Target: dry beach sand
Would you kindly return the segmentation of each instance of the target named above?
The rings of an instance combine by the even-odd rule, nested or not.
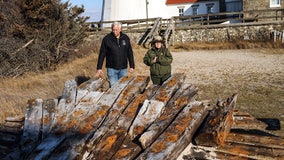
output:
[[[268,119],[275,120],[278,129],[267,131],[280,136],[284,137],[284,54],[277,51],[265,50],[249,49],[251,50],[244,49],[240,50],[209,50],[180,52],[172,52],[174,60],[172,66],[173,73],[182,72],[186,74],[186,83],[191,83],[199,88],[198,97],[201,100],[210,100],[210,104],[215,104],[218,98],[225,99],[236,93],[238,94],[237,104],[236,109],[247,112],[257,118]],[[281,130],[278,130],[280,126]]]

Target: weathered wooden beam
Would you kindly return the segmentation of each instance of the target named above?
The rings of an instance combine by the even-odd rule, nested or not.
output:
[[[22,133],[23,129],[22,128],[8,127],[4,127],[3,125],[3,128],[5,131],[10,133],[11,134],[17,134]]]
[[[271,150],[276,149],[281,149],[284,151],[284,139],[280,137],[272,136],[265,136],[254,134],[249,134],[233,133],[231,132],[228,136],[226,140],[225,139],[226,143],[236,143],[245,144],[253,146],[268,148],[271,148]],[[284,152],[282,153],[284,154]]]
[[[177,159],[179,160],[188,159],[200,159],[205,160],[209,159],[232,160],[246,160],[250,159],[253,160],[258,158],[256,157],[244,155],[236,155],[229,152],[227,152],[221,151],[214,147],[199,146],[193,145],[191,142],[187,147],[180,155]],[[259,158],[262,159],[264,158]]]
[[[16,116],[12,117],[8,117],[4,120],[7,122],[24,122],[25,118],[25,115],[18,115]]]
[[[138,114],[130,128],[129,133],[130,136],[133,141],[135,138],[143,133],[145,129],[149,127],[163,112],[167,103],[181,86],[185,78],[185,75],[181,74],[176,74],[171,77],[161,86],[157,92],[158,93],[149,100],[145,100]]]
[[[34,151],[29,157],[32,159],[45,159],[53,154],[53,151],[60,146],[62,149],[63,142],[69,137],[73,135],[72,132],[76,132],[76,128],[80,125],[80,118],[81,118],[92,108],[94,103],[96,103],[98,99],[102,96],[103,92],[98,92],[90,91],[87,95],[82,97],[80,100],[79,104],[75,107],[71,113],[67,113],[65,117],[66,118],[61,120],[63,121],[58,121],[57,120],[58,124],[57,126],[52,128],[54,130],[50,131],[50,123],[48,119],[54,117],[54,111],[55,111],[54,107],[56,107],[56,101],[50,101],[45,104],[46,111],[45,118],[43,118],[43,122],[47,122],[43,126],[45,132],[43,134],[43,140],[41,143]],[[64,145],[67,147],[70,147],[70,145],[68,146]]]
[[[183,151],[179,158],[198,159],[233,159],[240,160],[245,159],[243,160],[252,159],[261,159],[266,160],[271,159],[279,159],[279,160],[284,158],[284,139],[280,137],[266,136],[259,135],[253,134],[244,134],[230,133],[227,138],[223,146],[215,147],[198,146],[191,144]]]
[[[258,120],[254,117],[248,113],[240,111],[241,110],[234,110],[233,116],[234,122],[232,126],[232,129],[254,129],[265,130],[268,126],[267,124],[263,122]]]
[[[78,104],[78,102],[79,104],[81,100],[90,92],[91,92],[91,91],[79,89],[77,89],[77,93],[75,101],[75,108]]]
[[[120,147],[112,158],[117,159],[133,159],[138,156],[139,152],[142,149],[140,145],[138,143],[140,142],[133,143],[133,142],[130,138],[129,132],[127,136],[121,145],[119,142],[116,142],[116,144],[120,145]],[[168,96],[164,95],[166,93],[167,93],[165,88],[169,87],[168,89],[176,84],[180,87],[182,82],[177,81],[180,79],[181,80],[186,77],[184,77],[179,74],[175,74],[177,75],[174,75],[163,84],[165,85],[159,86],[151,86],[154,88],[151,90],[156,90],[155,93],[155,94],[152,98],[150,97],[146,98],[148,99],[152,99],[155,97],[161,100],[162,99],[166,100],[165,101],[165,102],[169,101],[170,98],[164,98]],[[121,124],[125,124],[125,123],[130,125],[130,123],[131,121],[120,119],[117,121]],[[129,130],[127,126],[126,124],[125,129]],[[124,115],[125,115],[129,116],[128,115],[127,111]],[[132,113],[132,116],[134,112],[132,111],[128,113]],[[176,89],[178,88],[172,87]],[[139,115],[136,116],[136,117],[137,118]],[[168,85],[170,86],[165,86]],[[160,88],[155,88],[158,87]]]
[[[211,110],[209,115],[206,119],[202,126],[200,128],[194,139],[196,144],[198,145],[205,146],[218,146],[223,144],[225,140],[231,129],[231,127],[233,123],[233,113],[237,98],[236,94],[233,95],[233,96],[229,98],[225,101],[221,101],[217,102],[217,107],[216,105],[215,109]]]
[[[6,122],[1,128],[7,132],[11,134],[21,134],[23,130],[23,124],[15,123],[11,122],[13,123],[9,122],[9,123]]]
[[[23,131],[23,135],[21,139],[20,145],[22,148],[22,155],[24,155],[24,157],[30,154],[35,147],[39,144],[41,139],[40,138],[42,122],[42,108],[43,100],[41,99],[31,99],[28,101],[28,105],[26,110],[24,126]]]
[[[104,93],[103,92],[91,91],[81,98],[79,102],[70,113],[68,113],[63,117],[62,117],[57,126],[53,128],[53,132],[57,134],[69,132],[77,132],[77,130],[81,123],[81,119],[83,119],[87,114],[90,110],[94,109],[94,106]]]
[[[131,160],[136,159],[137,155],[142,151],[142,147],[141,147],[137,144],[132,141],[130,136],[127,133],[127,135],[119,149],[111,158],[113,160],[119,159],[120,160]]]
[[[36,147],[33,151],[26,159],[35,159],[33,160],[48,159],[50,157],[51,153],[53,153],[56,148],[66,139],[66,137],[65,135],[61,136],[63,135],[59,136],[49,136],[46,138],[38,145]]]
[[[24,124],[25,116],[26,115],[17,115],[19,116],[12,117],[8,117],[5,119],[5,123],[1,126],[0,127],[0,132],[12,135],[17,135],[22,134]]]
[[[52,146],[52,147],[62,151],[57,153],[47,152],[48,148],[41,147],[36,153],[40,152],[46,156],[55,157],[59,159],[67,159],[72,157],[77,154],[76,149],[70,149],[73,148],[80,147],[81,143],[86,143],[86,141],[90,136],[93,130],[96,130],[99,125],[106,115],[108,111],[111,106],[115,102],[122,91],[129,83],[129,82],[133,80],[133,77],[123,77],[115,86],[102,95],[100,93],[91,91],[85,96],[83,96],[79,103],[73,110],[72,114],[67,114],[64,121],[62,121],[65,126],[60,127],[54,132],[58,135],[50,136],[55,138],[53,140],[58,142],[61,138],[65,139],[63,143],[58,143],[55,145],[49,144],[53,141],[47,141],[44,146]],[[70,148],[66,152],[65,148]]]
[[[89,111],[91,107],[101,96],[103,92],[94,91],[92,90],[97,90],[101,86],[103,81],[99,79],[96,79],[95,82],[97,83],[93,83],[91,81],[87,81],[90,82],[82,86],[82,88],[86,88],[90,90],[77,89],[77,84],[75,80],[70,80],[66,81],[64,90],[60,100],[58,106],[55,111],[55,116],[54,121],[52,125],[52,132],[56,133],[57,134],[63,133],[67,131],[71,131],[71,127],[73,129],[78,127],[80,123],[80,117],[77,116],[83,116],[84,113]],[[92,104],[87,105],[85,102],[92,102]],[[83,106],[82,108],[82,104],[83,102]],[[95,84],[100,83],[97,85]]]
[[[218,148],[217,152],[229,154],[241,157],[244,157],[252,159],[277,159],[281,160],[284,159],[283,149],[273,149],[265,147],[249,146],[251,145],[241,144],[231,144],[229,145],[225,145]]]
[[[78,86],[78,89],[90,91],[105,91],[106,88],[104,88],[105,83],[108,83],[106,79],[98,78],[93,78],[83,83]]]
[[[17,128],[21,129],[23,126],[23,122],[12,122],[8,121],[10,122],[5,122],[3,125],[3,127],[6,127]]]
[[[147,76],[136,76],[134,80],[129,83],[129,84],[121,93],[114,104],[112,106],[108,112],[108,113],[102,124],[101,124],[93,137],[91,141],[94,143],[95,143],[96,139],[98,139],[107,132],[109,127],[115,122],[116,122],[119,117],[121,114],[136,97],[143,91],[144,91],[150,80],[151,79]]]
[[[127,134],[127,130],[126,132],[123,128],[110,128],[108,134],[105,136],[103,138],[99,143],[97,143],[93,149],[91,155],[90,153],[90,157],[92,157],[92,159],[104,159],[106,160],[111,158],[114,153],[113,154],[113,150],[119,150],[117,149],[121,146],[116,142],[123,142],[124,139]]]
[[[95,133],[93,137],[90,141],[88,146],[92,146],[92,148],[88,148],[89,152],[89,157],[96,159],[103,155],[104,155],[104,159],[109,159],[119,150],[121,146],[125,146],[123,143],[127,135],[127,132],[132,122],[136,115],[137,111],[141,106],[143,102],[146,98],[151,98],[158,88],[158,86],[154,87],[151,87],[144,91],[143,94],[138,95],[138,97],[128,105],[124,112],[112,126],[104,128],[104,130],[108,130],[109,131],[105,134],[103,136],[99,141],[100,142],[96,142],[98,136],[98,131]],[[102,152],[104,151],[100,148],[106,144],[107,144],[109,148],[108,147],[108,152]],[[110,141],[112,137],[120,137],[114,141]]]
[[[76,144],[84,144],[85,146],[84,142],[86,142],[86,137],[89,137],[89,134],[82,134],[74,133],[74,134],[67,137],[66,138],[63,143],[58,146],[55,151],[50,154],[48,159],[53,160],[61,159],[63,160],[72,159],[76,159],[80,160],[80,159],[84,160],[89,158],[78,158],[83,156],[80,155],[80,153],[74,152],[72,151],[76,150],[82,150],[78,148],[84,147]],[[76,155],[73,155],[74,154]],[[75,157],[77,158],[74,158]]]
[[[94,150],[90,148],[95,148],[96,145],[106,133],[110,131],[110,126],[114,124],[125,109],[142,91],[144,91],[149,81],[150,80],[148,76],[136,76],[127,86],[121,93],[114,104],[113,104],[105,118],[102,124],[100,124],[99,128],[95,131],[94,132],[92,136],[88,141],[87,148],[89,149],[82,148],[83,150],[81,151],[77,150],[73,152],[78,152],[80,153],[85,152],[82,154],[89,154],[87,150]],[[83,144],[79,144],[77,145],[81,145]],[[101,142],[104,143],[106,142]],[[72,154],[75,155],[77,154]],[[89,157],[91,156],[90,154]]]
[[[201,102],[197,101],[194,101],[189,103],[187,107],[182,110],[175,119],[168,127],[152,144],[152,145],[147,148],[137,159],[143,160],[144,159],[176,159],[188,145],[192,142],[192,138],[195,133],[205,118],[208,114],[208,111],[205,105]]]
[[[109,110],[116,101],[119,96],[121,93],[125,88],[134,78],[135,77],[130,76],[126,76],[122,78],[113,86],[113,87],[108,90],[104,94],[98,101],[94,106],[92,109],[90,109],[88,113],[80,120],[80,124],[78,127],[78,131],[83,134],[88,132],[94,129],[97,129],[105,118]]]
[[[51,127],[53,122],[54,116],[55,118],[55,113],[54,113],[56,106],[57,108],[58,103],[58,99],[49,99],[43,102],[43,109],[42,126],[42,139],[44,139],[49,135],[51,131]]]
[[[132,140],[133,140],[138,136],[142,134],[158,117],[160,117],[163,112],[163,111],[165,108],[166,102],[164,102],[153,100],[145,100],[140,110],[131,127],[130,126],[129,135],[130,135]]]
[[[109,152],[110,154],[111,159],[119,159],[123,160],[134,159],[139,153],[142,149],[140,146],[132,141],[130,135],[127,133],[137,113],[138,109],[142,106],[144,101],[147,99],[151,99],[151,98],[157,91],[160,86],[152,86],[146,90],[142,95],[138,97],[134,103],[128,107],[124,113],[119,119],[117,122],[117,127],[119,128],[120,127],[124,129],[125,133],[122,134],[126,136],[122,142],[120,141],[116,141],[112,146],[112,147]],[[106,134],[105,138],[109,136],[107,135]],[[112,132],[108,133],[111,134]]]
[[[280,137],[272,136],[267,136],[248,134],[244,134],[230,133],[227,138],[226,141],[226,145],[220,147],[220,150],[229,152],[236,155],[244,155],[258,157],[265,157],[265,159],[269,159],[269,157],[273,157],[275,159],[283,159],[284,157],[284,139]]]
[[[63,90],[63,92],[57,108],[57,112],[59,116],[66,115],[66,113],[68,113],[73,109],[76,102],[77,90],[77,84],[75,80],[69,80],[65,82],[64,92]]]
[[[68,127],[75,123],[68,123],[68,119],[69,117],[69,122],[74,118],[73,120],[78,120],[76,116],[81,114],[74,114],[70,119],[70,112],[73,113],[76,103],[85,102],[87,97],[88,101],[91,96],[94,96],[93,92],[87,92],[81,91],[83,92],[77,92],[77,85],[74,80],[70,80],[65,83],[65,87],[60,101],[58,105],[56,99],[46,101],[44,104],[43,123],[43,140],[41,144],[35,148],[34,152],[28,156],[32,159],[36,158],[43,159],[50,156],[50,155],[54,149],[61,145],[64,140],[72,134]],[[95,97],[95,102],[100,98]],[[99,97],[103,94],[101,93],[97,95]],[[83,95],[76,96],[78,93]],[[88,96],[85,95],[89,93]],[[90,107],[90,105],[87,106]]]
[[[122,127],[126,130],[129,130],[129,128],[131,125],[139,110],[143,104],[143,102],[147,99],[151,99],[157,92],[160,87],[161,86],[155,85],[151,85],[141,94],[133,101],[131,103],[125,110],[118,119],[116,125],[120,127]]]
[[[167,127],[173,120],[182,109],[193,100],[194,97],[197,92],[197,89],[193,86],[188,85],[184,85],[182,88],[177,91],[166,106],[164,111],[160,117],[143,133],[139,139],[140,142],[144,149],[148,147],[151,143],[155,141],[155,140]]]
[[[143,91],[144,91],[150,80],[151,79],[147,76],[136,76],[134,80],[130,82],[128,86],[123,90],[118,98],[109,111],[109,112],[106,118],[102,124],[103,126],[108,128],[110,126],[115,122],[128,105]]]
[[[77,84],[75,80],[69,80],[65,82],[65,86],[61,97],[58,104],[55,108],[54,112],[54,116],[53,121],[51,125],[51,131],[53,132],[62,126],[62,122],[66,119],[67,114],[72,111],[76,104],[77,86]]]

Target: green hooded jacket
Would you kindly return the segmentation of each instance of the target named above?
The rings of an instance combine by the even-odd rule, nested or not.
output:
[[[161,76],[161,77],[167,74],[171,75],[171,65],[173,58],[170,52],[166,47],[162,46],[160,49],[154,48],[149,49],[145,55],[143,61],[144,59],[144,63],[148,66],[150,66],[150,72],[151,76]],[[157,62],[155,63],[153,63],[153,59],[157,56]]]

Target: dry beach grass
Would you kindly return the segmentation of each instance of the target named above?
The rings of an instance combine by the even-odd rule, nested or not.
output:
[[[186,74],[186,83],[191,83],[199,88],[198,95],[198,100],[210,100],[211,104],[215,104],[218,98],[229,98],[233,93],[238,93],[237,108],[238,109],[249,113],[257,118],[273,118],[279,120],[281,124],[281,130],[271,131],[267,131],[284,137],[284,49],[235,49],[199,50],[171,48],[174,59],[172,66],[173,73],[182,73]],[[94,53],[58,67],[56,71],[48,72],[41,74],[28,74],[16,79],[4,79],[0,80],[0,99],[1,105],[0,122],[4,121],[5,117],[18,115],[24,113],[27,100],[31,98],[41,98],[43,99],[56,98],[61,95],[64,86],[64,82],[69,79],[73,79],[79,76],[86,77],[94,77],[95,71],[97,54]],[[142,74],[148,75],[150,70],[143,64],[142,59],[147,50],[134,46],[135,50],[136,70],[134,74]]]

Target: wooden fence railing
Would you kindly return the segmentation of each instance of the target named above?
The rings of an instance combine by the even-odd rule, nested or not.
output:
[[[170,20],[170,22],[168,24],[166,30],[165,28],[164,36],[163,34],[166,44],[173,44],[170,42],[171,34],[173,34],[175,26],[174,28],[174,20],[173,16]],[[172,42],[174,41],[173,39]]]
[[[173,19],[175,29],[181,29],[185,27],[204,25],[218,24],[227,23],[244,23],[251,22],[274,21],[279,21],[283,20],[284,14],[284,9],[281,8],[279,9],[253,10],[252,11],[230,12],[217,13],[203,14],[196,15],[180,16],[174,16],[169,19],[161,19],[161,26],[166,28],[169,22]],[[154,18],[143,19],[123,20],[117,20],[122,23],[123,29],[126,30],[140,31],[142,32],[146,30],[150,27],[154,25],[155,22],[158,17]],[[94,26],[96,26],[90,29],[94,31],[103,30],[110,30],[110,25],[115,21],[102,21],[98,22],[88,22],[87,24]]]
[[[160,24],[161,18],[157,18],[149,31],[149,34],[147,31],[146,34],[143,35],[145,35],[141,42],[141,44],[146,45],[146,44],[148,45],[147,41],[153,40],[152,39],[154,36],[159,34],[160,26]]]

